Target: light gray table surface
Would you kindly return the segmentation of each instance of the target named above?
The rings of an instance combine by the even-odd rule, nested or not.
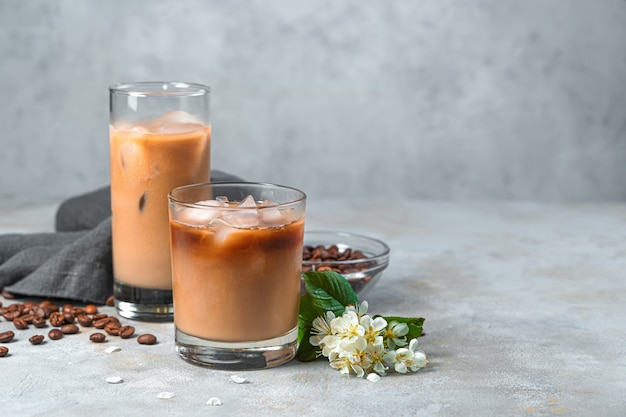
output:
[[[0,359],[0,416],[69,416],[73,415],[188,416],[237,415],[266,416],[368,416],[381,415],[416,416],[626,416],[626,205],[437,202],[433,201],[308,201],[307,230],[341,230],[369,235],[384,240],[391,248],[391,262],[381,281],[367,296],[371,313],[426,317],[425,334],[419,341],[430,362],[427,368],[415,374],[387,376],[376,382],[347,377],[330,368],[325,359],[311,363],[294,362],[269,370],[240,372],[215,371],[188,364],[177,357],[174,350],[173,325],[133,322],[139,332],[153,332],[160,340],[156,346],[141,346],[133,340],[116,339],[101,345],[88,342],[89,331],[33,347],[26,341],[30,335],[43,332],[34,328],[16,332],[16,340],[8,344],[12,355]],[[0,233],[52,231],[56,202],[27,206],[4,202],[0,207]],[[108,376],[121,376],[125,382],[115,385],[105,383]],[[210,396],[222,399],[222,407],[205,405]],[[229,380],[232,375],[246,377],[247,383],[238,385]],[[108,355],[104,350],[115,344],[122,351]],[[156,398],[163,391],[175,393],[172,399]],[[0,331],[14,328],[2,318]],[[113,308],[103,307],[104,312],[113,314]],[[15,301],[1,299],[5,306]]]

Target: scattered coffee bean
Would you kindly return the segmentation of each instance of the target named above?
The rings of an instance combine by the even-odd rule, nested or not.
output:
[[[63,312],[64,322],[68,324],[74,323],[75,319],[75,315],[74,315],[73,311],[65,311]]]
[[[86,305],[84,309],[84,313],[87,314],[92,315],[97,313],[98,311],[97,307],[95,305],[91,304],[87,305]]]
[[[34,345],[38,345],[42,343],[44,340],[44,336],[42,335],[35,335],[29,338],[29,342]]]
[[[65,319],[63,314],[57,311],[53,311],[49,316],[49,321],[51,325],[56,327],[60,327],[65,323]]]
[[[7,343],[14,339],[14,332],[12,331],[6,331],[0,333],[0,343]]]
[[[127,339],[133,336],[135,332],[135,328],[132,326],[126,325],[128,326],[122,326],[119,330],[119,337],[123,339]]]
[[[134,327],[129,325],[123,325],[117,317],[99,313],[98,308],[93,303],[81,308],[67,303],[60,307],[49,300],[44,300],[38,303],[27,301],[23,303],[15,303],[8,306],[0,305],[0,315],[8,321],[12,321],[14,326],[18,329],[27,329],[30,324],[38,328],[46,327],[50,324],[55,327],[48,332],[48,339],[53,340],[58,340],[63,338],[65,334],[74,334],[80,331],[77,324],[83,327],[93,326],[104,330],[104,332],[97,332],[90,335],[90,340],[95,343],[101,343],[106,341],[107,333],[125,339],[133,337],[136,331]],[[137,338],[139,344],[152,345],[157,343],[157,338],[152,334],[142,334]],[[16,337],[13,331],[0,332],[0,343],[9,343]],[[34,335],[28,339],[31,344],[36,345],[43,343],[46,338],[42,335]],[[0,350],[0,356],[7,356],[8,348],[2,346]],[[114,299],[111,295],[107,301],[110,305],[114,305]]]
[[[32,321],[32,323],[35,327],[40,328],[48,327],[47,326],[46,319],[38,316],[35,316]]]
[[[120,332],[121,327],[119,323],[115,322],[108,322],[104,328],[105,332],[110,335],[114,336],[118,336]]]
[[[94,319],[93,324],[94,327],[98,329],[104,329],[106,325],[110,322],[110,318],[108,317],[103,317],[105,318],[98,319]]]
[[[2,289],[1,294],[5,299],[12,299],[19,298],[14,294],[5,289]]]
[[[138,335],[137,342],[140,344],[148,345],[152,345],[156,344],[157,340],[156,336],[155,336],[151,334],[143,334],[139,336]]]
[[[36,306],[31,309],[31,313],[37,317],[45,319],[49,316],[48,315],[47,311],[43,308],[39,306]]]
[[[58,340],[62,338],[63,338],[63,332],[60,330],[56,328],[49,331],[48,336],[51,340]]]
[[[43,308],[46,312],[48,318],[52,313],[59,312],[59,307],[53,304],[48,304],[41,308]]]
[[[27,322],[21,317],[16,317],[13,321],[13,323],[16,329],[23,330],[28,328],[29,326]]]
[[[24,320],[26,323],[31,324],[32,324],[33,320],[36,316],[30,313],[26,313],[28,314],[23,314],[20,318]],[[26,309],[25,307],[25,311],[30,311],[30,308]]]
[[[113,295],[111,295],[106,299],[105,304],[107,306],[114,306],[115,304],[115,299]]]
[[[93,323],[93,319],[85,314],[79,314],[76,318],[79,324],[83,327],[91,327]]]
[[[90,335],[90,340],[95,343],[101,343],[105,342],[106,338],[106,335],[103,333],[97,332]]]
[[[75,334],[79,332],[79,328],[74,324],[66,324],[62,326],[61,327],[60,329],[63,334]]]
[[[0,346],[0,357],[4,357],[8,355],[9,350],[8,348],[4,346]]]
[[[21,315],[21,311],[20,311],[16,309],[12,310],[8,310],[3,313],[3,317],[8,321],[13,321],[15,318],[20,316]]]

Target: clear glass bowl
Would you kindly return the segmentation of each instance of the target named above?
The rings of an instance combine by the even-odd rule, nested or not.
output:
[[[349,282],[361,300],[376,284],[380,280],[383,270],[387,268],[389,262],[390,250],[387,244],[379,240],[365,236],[346,232],[318,231],[305,232],[304,238],[303,271],[321,271],[331,269],[343,275]],[[320,245],[327,252],[329,247],[336,246],[336,250],[331,248],[330,254],[319,250],[313,255],[325,255],[322,259],[318,256],[308,259],[307,249],[319,247]],[[356,251],[356,259],[345,259],[349,253],[354,257]],[[304,287],[302,283],[301,292],[304,293]],[[333,259],[323,259],[329,257]]]

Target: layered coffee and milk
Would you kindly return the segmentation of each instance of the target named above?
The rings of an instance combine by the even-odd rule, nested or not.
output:
[[[206,200],[188,204],[170,205],[174,311],[174,320],[177,329],[189,335],[213,341],[234,342],[264,340],[280,336],[294,330],[297,325],[304,228],[304,205],[283,209],[270,201],[256,201],[250,196],[241,201],[231,201],[218,196],[213,200]]]

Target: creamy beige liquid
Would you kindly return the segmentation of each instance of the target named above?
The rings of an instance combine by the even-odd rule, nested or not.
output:
[[[226,233],[217,231],[211,227],[193,227],[171,220],[171,240],[173,255],[173,278],[174,320],[177,328],[190,335],[210,340],[230,342],[264,340],[283,335],[297,327],[304,227],[304,219],[302,218],[282,226],[241,229],[227,227]]]
[[[179,126],[168,124],[166,133],[161,133],[150,124],[119,130],[112,126],[110,130],[110,158],[114,277],[116,281],[136,287],[156,289],[172,289],[169,241],[169,228],[167,195],[173,188],[183,185],[209,181],[210,171],[210,126],[186,123]]]

